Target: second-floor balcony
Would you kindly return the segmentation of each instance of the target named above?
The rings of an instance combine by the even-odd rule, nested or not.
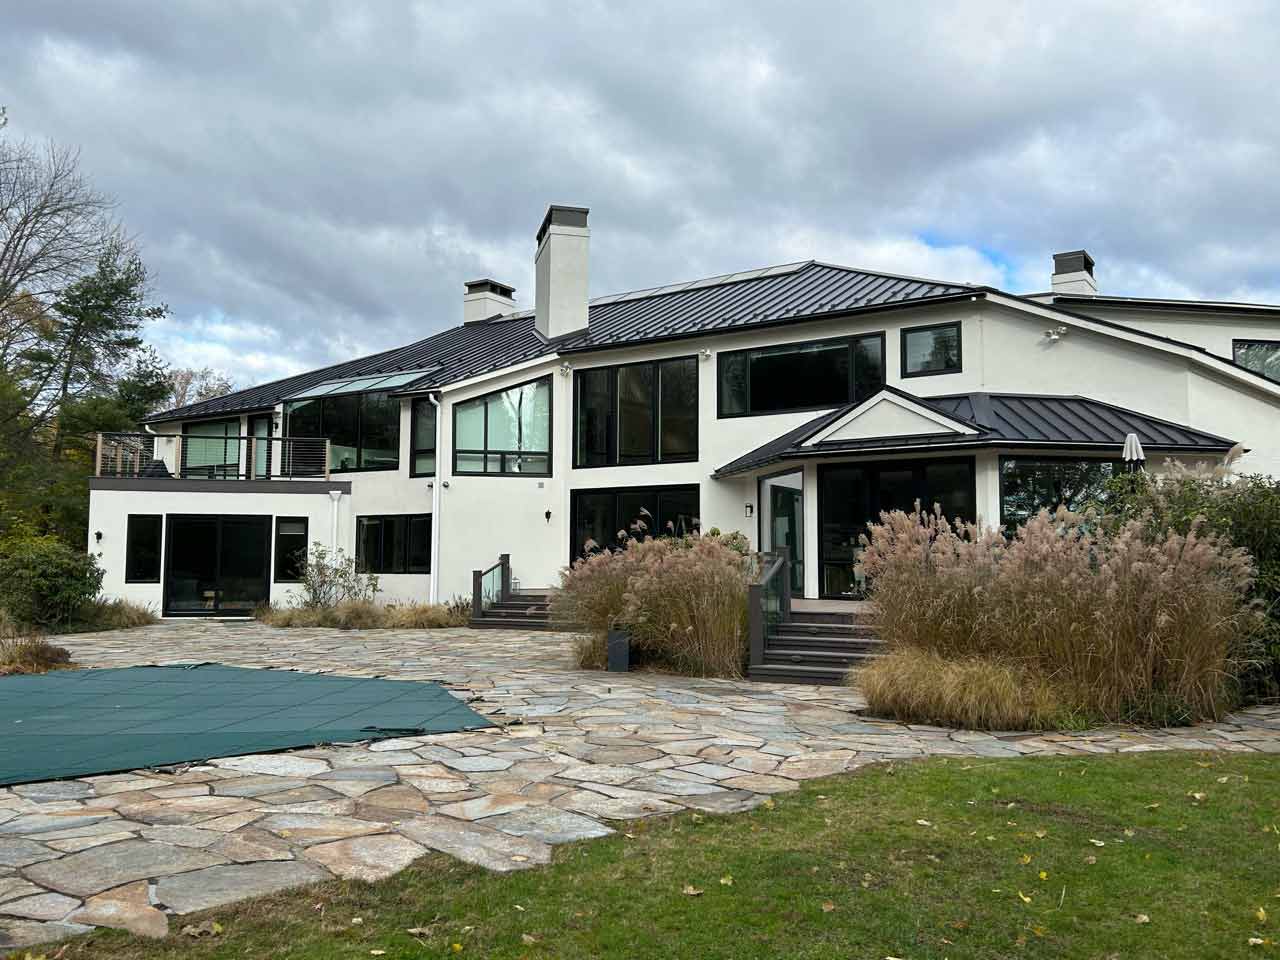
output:
[[[139,433],[100,433],[97,437],[94,477],[119,479],[258,480],[307,480],[328,479],[330,475],[330,441],[324,437],[211,436]]]

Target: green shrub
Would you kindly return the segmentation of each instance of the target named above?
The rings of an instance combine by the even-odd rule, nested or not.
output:
[[[298,588],[301,595],[301,606],[314,609],[334,608],[347,603],[372,603],[379,590],[379,576],[359,571],[355,557],[348,557],[340,547],[332,551],[316,541],[309,550],[306,564]]]
[[[83,551],[70,548],[52,536],[14,538],[0,542],[0,605],[14,622],[45,628],[55,628],[71,621],[77,611],[96,596],[102,583],[103,573],[92,556]]]
[[[909,722],[975,729],[1024,730],[1056,729],[1070,724],[1070,718],[1056,691],[1044,677],[1020,663],[981,657],[949,658],[930,650],[916,647],[900,647],[859,670],[851,671],[849,682],[857,686],[866,698],[871,712]]]
[[[562,571],[560,589],[553,601],[553,618],[559,623],[576,625],[592,638],[576,646],[578,665],[584,668],[598,668],[609,628],[622,626],[630,632],[633,664],[698,676],[741,676],[747,657],[747,591],[756,567],[753,557],[740,551],[737,540],[710,535],[704,537],[662,538],[630,542],[616,552],[595,554]]]
[[[1251,553],[1257,570],[1250,596],[1258,602],[1265,616],[1258,624],[1257,655],[1242,679],[1247,697],[1280,696],[1280,481],[1263,475],[1233,475],[1229,462],[1211,470],[1189,470],[1173,464],[1160,476],[1142,473],[1117,477],[1108,484],[1107,510],[1111,524],[1139,520],[1151,538],[1169,529],[1186,535],[1196,523]]]
[[[891,649],[923,650],[957,662],[974,657],[1013,665],[1050,684],[1068,712],[1111,721],[1158,722],[1216,719],[1238,702],[1238,678],[1258,616],[1245,599],[1254,575],[1248,553],[1193,525],[1185,535],[1170,530],[1155,536],[1138,520],[1101,526],[1092,515],[1073,514],[1061,508],[1053,516],[1042,510],[1007,540],[1000,533],[965,524],[955,529],[940,515],[889,513],[872,529],[861,564],[868,577],[879,634]]]

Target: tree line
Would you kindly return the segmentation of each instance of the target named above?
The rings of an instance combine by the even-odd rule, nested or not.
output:
[[[169,315],[168,305],[157,299],[136,240],[119,219],[115,198],[97,189],[81,169],[78,151],[67,146],[16,139],[7,134],[7,115],[0,107],[0,539],[20,535],[52,535],[80,549],[87,541],[88,479],[92,471],[97,431],[136,431],[146,415],[233,390],[228,378],[213,369],[172,368],[143,338],[148,325]]]

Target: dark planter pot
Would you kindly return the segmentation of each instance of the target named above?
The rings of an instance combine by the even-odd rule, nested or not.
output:
[[[612,629],[608,632],[607,641],[607,671],[612,672],[628,672],[630,657],[630,636],[628,631],[619,629]]]

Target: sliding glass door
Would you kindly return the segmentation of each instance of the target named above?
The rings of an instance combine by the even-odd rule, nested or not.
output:
[[[170,515],[167,522],[168,539],[164,592],[165,615],[249,616],[255,607],[269,600],[271,521],[270,516],[210,516]]]
[[[949,520],[960,519],[972,522],[976,515],[976,495],[973,458],[952,458],[943,460],[914,460],[880,463],[821,464],[818,468],[818,485],[820,592],[824,598],[852,598],[860,595],[862,586],[855,569],[860,549],[860,536],[867,534],[867,524],[878,521],[880,513],[896,510],[911,512],[918,500],[923,509],[930,510],[936,502]]]
[[[793,596],[803,596],[804,584],[804,522],[803,471],[797,471],[761,478],[759,502],[762,513],[760,525],[760,548],[762,552],[785,553],[790,561],[791,592]]]

